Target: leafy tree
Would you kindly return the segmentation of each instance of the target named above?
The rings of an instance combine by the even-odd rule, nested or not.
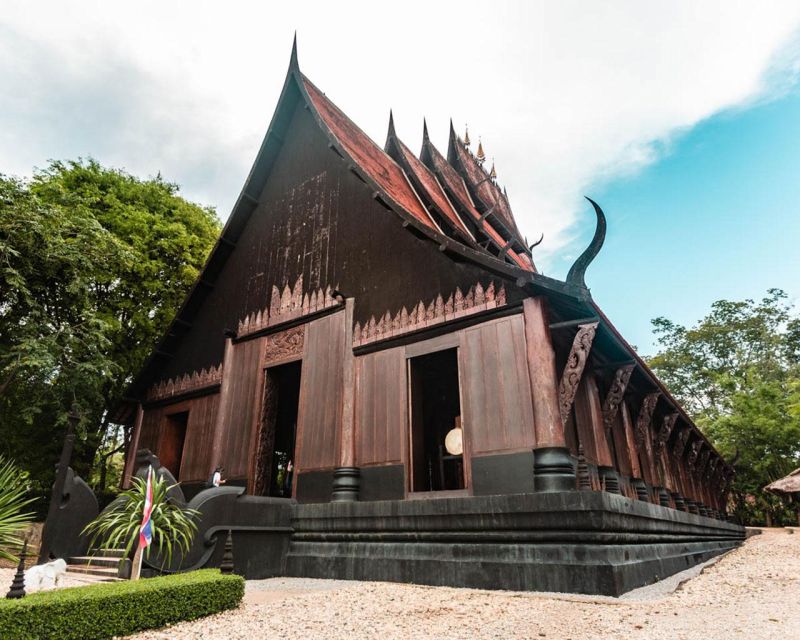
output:
[[[99,471],[94,477],[101,489],[107,485],[107,468],[116,471],[125,435],[109,420],[111,411],[165,329],[199,272],[220,230],[214,211],[188,202],[178,195],[178,187],[158,177],[142,180],[119,170],[104,168],[92,159],[51,163],[28,183],[0,176],[0,284],[4,292],[0,308],[0,444],[29,470],[39,489],[45,493],[52,477],[69,407],[76,404],[82,416],[73,465],[87,479],[94,464]]]
[[[146,493],[146,480],[134,476],[131,488],[120,493],[114,502],[85,527],[83,534],[90,534],[90,548],[106,547],[111,548],[124,548],[127,556],[137,543],[139,531],[143,516]],[[195,510],[182,508],[169,501],[168,494],[169,487],[163,478],[153,473],[152,480],[152,491],[153,495],[151,519],[153,542],[145,551],[145,557],[149,557],[151,550],[156,548],[165,566],[171,566],[175,549],[182,556],[188,552],[197,529],[196,520],[200,513]]]
[[[34,499],[27,496],[28,490],[28,478],[26,473],[19,469],[13,461],[7,460],[0,456],[0,558],[15,562],[19,559],[11,552],[18,548],[22,543],[19,536],[33,518],[33,513],[23,511]]]
[[[653,321],[661,351],[649,360],[650,365],[692,415],[698,425],[714,443],[722,455],[731,460],[738,454],[733,492],[737,512],[746,522],[763,522],[790,518],[777,498],[761,491],[765,485],[787,474],[800,464],[800,323],[782,290],[772,289],[762,300],[718,301],[712,305],[711,312],[694,327],[687,328],[660,317]]]

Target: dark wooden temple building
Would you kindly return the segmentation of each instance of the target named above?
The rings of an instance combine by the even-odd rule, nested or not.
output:
[[[246,503],[280,511],[285,545],[271,572],[309,576],[403,580],[437,584],[618,593],[678,570],[738,544],[743,531],[724,520],[726,493],[733,472],[598,307],[584,281],[584,272],[603,242],[606,218],[594,202],[598,231],[564,282],[541,275],[495,175],[452,129],[446,154],[431,144],[425,127],[418,156],[396,135],[391,118],[384,149],[375,144],[299,70],[295,48],[273,120],[235,207],[202,273],[165,336],[134,383],[124,412],[133,426],[126,473],[134,473],[136,451],[151,450],[191,496],[218,465]],[[249,560],[247,574],[264,574]],[[241,543],[252,529],[241,523]]]

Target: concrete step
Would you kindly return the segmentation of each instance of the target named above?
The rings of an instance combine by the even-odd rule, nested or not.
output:
[[[122,558],[125,554],[125,550],[121,548],[120,549],[108,548],[101,548],[92,550],[92,554],[96,557],[117,558]]]
[[[113,580],[117,580],[117,568],[101,567],[89,565],[73,565],[71,564],[67,566],[67,573],[82,574],[102,577]]]
[[[80,565],[82,566],[91,565],[99,567],[110,567],[116,569],[121,558],[117,557],[87,556],[67,557],[67,565]]]

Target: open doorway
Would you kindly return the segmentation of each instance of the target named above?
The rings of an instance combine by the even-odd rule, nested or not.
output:
[[[409,359],[411,434],[411,491],[417,492],[465,489],[458,368],[457,350],[453,348]]]
[[[162,427],[162,431],[158,451],[159,460],[162,466],[169,470],[176,480],[180,481],[180,470],[189,416],[189,411],[185,411],[166,415]]]
[[[299,403],[301,373],[302,363],[298,361],[266,369],[258,445],[257,447],[253,491],[255,495],[279,497],[291,497],[296,433]]]

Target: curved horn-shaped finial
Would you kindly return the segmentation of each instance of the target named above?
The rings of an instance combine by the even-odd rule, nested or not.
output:
[[[580,286],[586,289],[585,276],[585,272],[589,265],[597,255],[602,247],[604,242],[606,231],[606,218],[600,206],[590,198],[585,197],[593,205],[597,218],[597,226],[592,240],[589,245],[577,259],[568,272],[566,279],[566,283]]]
[[[532,244],[528,247],[529,252],[533,252],[531,251],[536,247],[541,244],[544,238],[544,234],[542,233],[539,240]]]

